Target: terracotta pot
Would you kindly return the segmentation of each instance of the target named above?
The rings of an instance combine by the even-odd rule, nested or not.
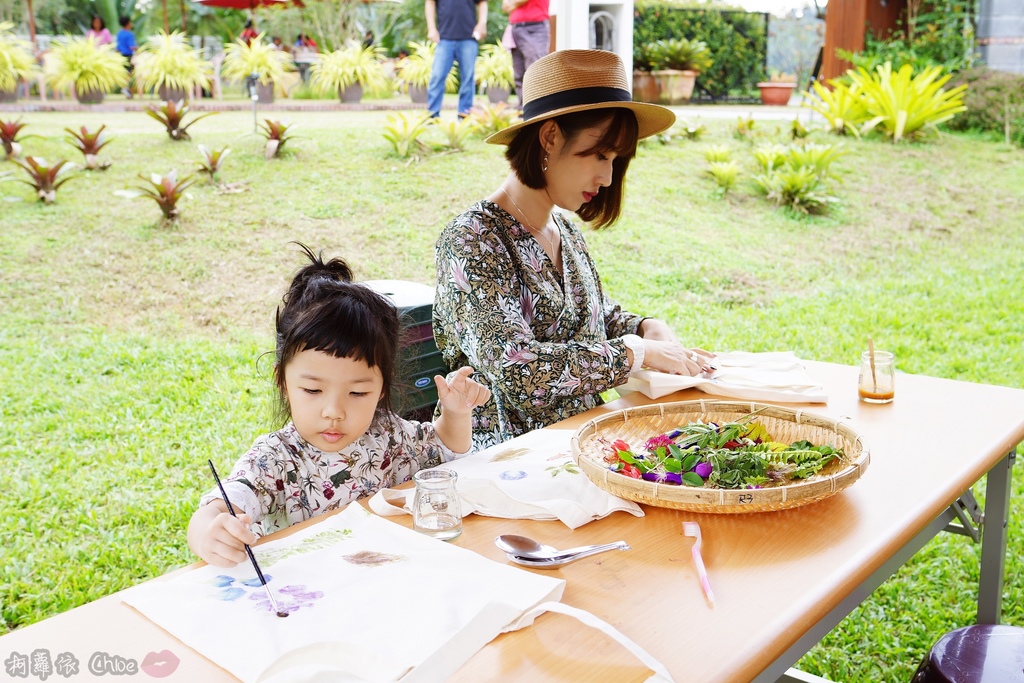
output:
[[[105,94],[101,91],[76,91],[77,101],[82,104],[97,104],[103,102]]]
[[[487,86],[486,91],[488,99],[491,104],[497,104],[503,102],[507,102],[511,93],[510,89],[491,86]]]
[[[786,82],[762,82],[757,84],[760,90],[762,103],[766,105],[783,106],[787,105],[796,87],[796,83]]]
[[[638,102],[655,103],[659,102],[659,90],[657,80],[652,76],[651,72],[645,71],[633,71],[633,100]]]
[[[363,95],[363,88],[360,83],[356,83],[339,91],[339,98],[342,103],[359,103]]]
[[[658,70],[651,72],[659,87],[658,103],[672,105],[685,103],[689,101],[694,89],[697,72],[690,70]]]
[[[428,91],[426,86],[409,85],[409,93],[412,103],[425,104],[428,100]]]

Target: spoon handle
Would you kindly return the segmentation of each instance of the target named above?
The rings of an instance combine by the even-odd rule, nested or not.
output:
[[[632,548],[624,541],[618,541],[612,543],[584,546],[565,550],[543,557],[546,560],[560,560],[568,558],[578,559],[584,557],[615,549],[628,550]]]

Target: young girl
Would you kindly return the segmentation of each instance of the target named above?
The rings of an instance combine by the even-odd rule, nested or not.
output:
[[[396,308],[387,298],[352,280],[351,270],[341,258],[326,262],[300,244],[311,263],[298,271],[276,314],[277,339],[274,372],[281,416],[290,422],[281,430],[260,437],[222,482],[239,518],[232,518],[216,486],[203,497],[187,528],[189,547],[212,566],[231,567],[247,559],[243,546],[257,540],[249,525],[258,524],[263,535],[338,508],[385,487],[409,480],[415,471],[459,458],[471,449],[471,410],[489,400],[490,390],[471,379],[472,369],[466,366],[446,378],[434,376],[442,414],[432,423],[409,422],[391,411],[391,391],[399,345],[400,325]]]

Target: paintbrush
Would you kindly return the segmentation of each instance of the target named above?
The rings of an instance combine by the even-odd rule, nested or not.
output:
[[[869,359],[872,378],[872,391],[876,393],[878,392],[877,385],[875,359],[873,342],[870,336],[868,338]]]
[[[272,605],[278,617],[287,617],[288,613],[280,609],[249,545],[245,544],[245,549],[258,577],[266,591]],[[208,463],[214,478],[220,490],[223,499],[227,507],[228,511],[232,516],[237,518],[235,511],[228,497],[214,466],[211,458]]]

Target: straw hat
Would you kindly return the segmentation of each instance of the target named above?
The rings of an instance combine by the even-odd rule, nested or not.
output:
[[[549,54],[533,63],[523,77],[523,120],[488,137],[485,142],[493,144],[507,144],[512,141],[521,128],[532,123],[579,111],[612,108],[627,108],[635,113],[639,127],[639,138],[648,137],[669,128],[675,121],[675,113],[661,105],[633,102],[622,61],[615,53],[598,50],[561,50]]]

